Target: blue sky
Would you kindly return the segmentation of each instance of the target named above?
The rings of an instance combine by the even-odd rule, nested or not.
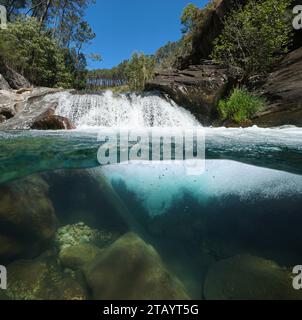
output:
[[[187,4],[192,3],[200,7],[204,6],[209,0],[96,0],[96,4],[91,6],[87,11],[87,18],[97,36],[86,50],[87,53],[99,53],[103,58],[103,62],[89,62],[89,69],[98,68],[110,68],[116,65],[125,59],[129,58],[134,51],[142,51],[148,54],[154,53],[160,47],[169,41],[174,41],[179,39],[181,35],[180,17],[183,9]]]

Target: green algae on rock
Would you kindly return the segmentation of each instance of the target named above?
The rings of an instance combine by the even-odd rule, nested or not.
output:
[[[57,263],[55,256],[46,254],[34,260],[20,260],[13,263],[8,266],[8,286],[7,295],[14,300],[83,300],[87,299],[86,291],[79,281],[77,281],[70,276],[68,276],[61,271]]]
[[[60,250],[70,247],[85,244],[93,244],[102,247],[107,245],[114,240],[114,236],[112,233],[91,228],[83,223],[84,222],[79,222],[79,223],[67,225],[62,227],[58,229],[56,234],[55,239],[56,244]]]
[[[80,244],[63,248],[62,249],[59,254],[59,259],[63,267],[68,268],[75,270],[80,268],[86,264],[91,262],[95,260],[97,256],[97,255],[101,253],[101,249],[93,245],[86,243],[88,244]]]
[[[51,242],[55,234],[57,225],[57,221],[53,206],[48,196],[48,185],[40,176],[35,175],[0,186],[0,242],[3,246],[0,250],[0,258],[7,259],[14,257],[31,257],[40,254]]]
[[[97,300],[137,299],[144,300],[155,300],[168,299],[172,300],[183,299],[190,299],[181,282],[168,272],[159,255],[153,247],[145,243],[140,237],[133,233],[127,233],[102,252],[95,261],[84,267],[84,273],[87,283],[93,294],[93,298]]]
[[[281,300],[302,299],[302,293],[293,289],[292,284],[291,274],[277,264],[275,262],[251,255],[239,255],[228,259],[217,262],[210,270],[206,278],[204,289],[204,295],[206,299],[211,300]]]

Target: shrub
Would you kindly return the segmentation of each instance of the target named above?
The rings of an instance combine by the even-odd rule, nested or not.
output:
[[[218,105],[218,109],[221,117],[224,120],[232,120],[236,122],[236,123],[240,123],[251,118],[256,112],[261,110],[265,105],[265,100],[255,95],[250,93],[244,88],[236,88],[232,93],[229,98],[225,100],[221,100]]]
[[[262,1],[250,0],[246,6],[237,8],[226,18],[223,33],[214,41],[214,49],[211,56],[213,59],[221,63],[238,67],[243,71],[243,76],[249,76],[258,73],[266,73],[281,55],[288,51],[288,47],[291,42],[293,32],[291,22],[288,15],[288,10],[292,0],[264,0]]]

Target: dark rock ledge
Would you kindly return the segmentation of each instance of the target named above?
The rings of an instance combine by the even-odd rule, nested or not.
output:
[[[147,83],[145,89],[148,90],[157,90],[169,95],[169,97],[181,106],[183,106],[196,116],[199,121],[205,125],[210,124],[217,114],[216,106],[218,102],[226,93],[231,82],[231,78],[227,68],[219,66],[211,61],[204,60],[202,65],[189,66],[187,69],[181,70],[163,70],[157,72],[154,80]]]

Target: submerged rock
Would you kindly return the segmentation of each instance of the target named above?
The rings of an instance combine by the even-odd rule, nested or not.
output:
[[[86,291],[79,281],[77,281],[70,276],[63,274],[58,265],[54,256],[48,254],[33,260],[22,260],[14,262],[8,266],[8,286],[7,295],[11,298],[17,300],[85,300],[87,297]]]
[[[177,299],[190,299],[180,281],[170,274],[163,264],[159,255],[153,247],[147,244],[139,237],[133,233],[127,233],[102,252],[95,261],[88,265],[84,269],[84,273],[89,287],[92,291],[94,299],[100,300],[135,299],[145,300],[166,299],[172,300]]]
[[[206,299],[211,300],[274,300],[297,299],[302,299],[302,293],[293,289],[292,284],[291,274],[272,261],[249,255],[239,255],[228,259],[217,262],[210,270],[206,278],[204,289],[204,295]]]
[[[1,245],[0,252],[0,258],[5,259],[9,259],[15,257],[31,257],[38,254],[50,244],[54,237],[56,230],[57,222],[53,206],[48,196],[48,185],[40,176],[36,175],[24,179],[11,182],[0,186],[0,241]]]
[[[75,270],[80,268],[85,265],[85,264],[90,263],[96,259],[97,255],[101,253],[101,249],[93,245],[89,244],[80,244],[78,245],[66,247],[61,250],[59,254],[59,259],[63,267],[68,268]]]
[[[84,244],[88,244],[97,245],[101,247],[105,246],[110,243],[114,240],[114,236],[112,233],[91,228],[83,223],[84,222],[79,222],[79,223],[68,225],[62,227],[57,230],[55,240],[59,250],[62,250],[71,247],[78,246]]]
[[[0,234],[0,259],[5,259],[11,257],[15,257],[21,255],[25,252],[27,248],[23,241],[12,236],[8,236],[4,234]]]
[[[0,301],[4,301],[11,300],[4,290],[0,290]]]

